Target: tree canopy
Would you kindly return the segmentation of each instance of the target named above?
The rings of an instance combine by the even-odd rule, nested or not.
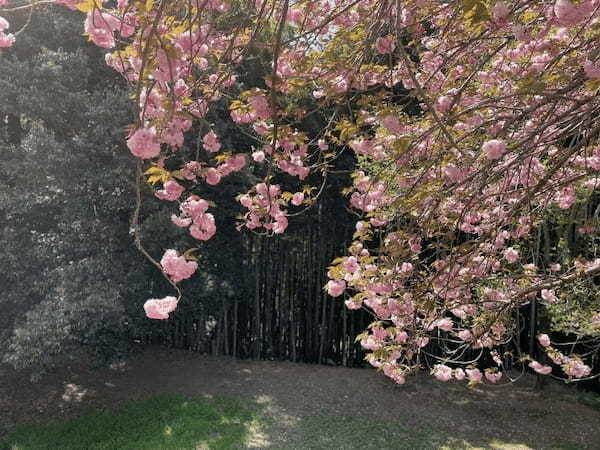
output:
[[[506,369],[516,361],[540,373],[576,379],[590,378],[600,330],[598,231],[600,52],[600,0],[507,1],[453,0],[449,2],[368,0],[305,1],[261,0],[254,2],[207,0],[145,1],[55,0],[85,14],[85,33],[94,44],[108,51],[105,62],[131,84],[136,115],[125,140],[138,165],[136,204],[132,225],[137,247],[173,287],[173,295],[145,302],[148,318],[167,319],[181,299],[180,282],[200,271],[195,248],[169,248],[162,256],[148,253],[138,233],[142,180],[155,186],[155,196],[172,204],[172,225],[186,230],[201,246],[218,232],[214,212],[220,207],[201,197],[205,185],[218,187],[224,178],[251,166],[260,179],[236,197],[240,205],[238,228],[265,235],[282,234],[293,219],[319,201],[322,190],[342,153],[353,152],[357,161],[351,183],[344,191],[357,217],[354,239],[346,255],[335,259],[328,270],[327,292],[334,297],[344,296],[348,309],[367,308],[376,319],[359,338],[370,363],[401,384],[410,372],[426,365],[439,380],[468,379],[471,384],[511,378]],[[543,311],[548,319],[538,336],[540,358],[520,354],[515,341],[522,328],[522,310]],[[250,150],[230,145],[209,120],[211,110],[225,101],[235,130],[252,141]],[[3,2],[6,16],[26,27],[27,20],[19,15],[38,6]],[[0,46],[9,47],[15,42],[7,20],[0,18]],[[193,152],[179,151],[189,134],[196,134]],[[566,342],[552,339],[556,331],[564,332]],[[320,183],[307,183],[315,173]]]

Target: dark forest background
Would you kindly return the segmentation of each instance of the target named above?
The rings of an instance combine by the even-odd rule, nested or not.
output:
[[[351,365],[363,364],[363,353],[353,338],[371,322],[366,312],[347,310],[339,299],[334,300],[323,291],[327,267],[333,258],[343,253],[352,235],[353,222],[339,191],[349,183],[348,170],[355,164],[350,154],[337,160],[337,175],[330,176],[320,202],[304,214],[293,219],[284,237],[267,238],[235,230],[235,218],[240,210],[234,197],[255,179],[252,166],[223,180],[219,185],[197,193],[216,202],[218,235],[207,243],[199,243],[168,220],[177,205],[155,199],[149,186],[145,186],[141,223],[143,243],[157,260],[167,248],[201,247],[198,273],[182,284],[184,298],[170,321],[147,320],[141,307],[146,299],[173,294],[159,273],[136,250],[129,232],[134,196],[134,160],[123,143],[127,127],[133,117],[127,86],[119,76],[104,64],[103,53],[84,39],[80,14],[52,6],[37,15],[12,50],[2,53],[0,68],[0,220],[3,256],[0,262],[0,285],[1,289],[0,348],[4,360],[19,368],[29,367],[41,372],[78,354],[81,349],[91,350],[100,364],[117,360],[140,345],[155,344],[220,355]],[[225,148],[249,149],[251,144],[230,122],[225,104],[208,118],[222,137]],[[308,182],[319,185],[323,180],[315,178]],[[252,83],[257,74],[252,74],[245,83]]]

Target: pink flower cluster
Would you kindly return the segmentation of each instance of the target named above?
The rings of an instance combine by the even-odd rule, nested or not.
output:
[[[198,267],[197,263],[194,261],[187,261],[184,256],[180,256],[176,250],[170,249],[166,250],[160,262],[164,272],[176,283],[191,277]]]
[[[156,129],[153,126],[148,128],[140,128],[134,131],[127,140],[127,145],[132,154],[139,158],[148,159],[157,157],[160,153],[160,144],[157,139]]]
[[[477,384],[482,382],[484,376],[487,381],[495,385],[502,377],[502,373],[495,370],[485,370],[484,374],[477,368],[468,368],[464,370],[461,368],[452,369],[452,368],[443,364],[439,364],[433,367],[432,374],[439,380],[445,382],[449,381],[453,378],[460,381],[466,378],[473,384]]]
[[[156,319],[163,320],[169,318],[169,313],[173,312],[176,309],[178,301],[175,297],[169,296],[162,299],[151,299],[147,300],[144,304],[144,309],[146,314],[148,318],[152,319]]]
[[[195,161],[187,162],[182,171],[183,176],[188,180],[195,180],[199,177],[204,178],[207,184],[215,186],[220,183],[222,177],[241,170],[246,166],[246,156],[240,153],[225,158],[224,162],[214,167],[205,167],[202,163]]]
[[[174,201],[178,199],[185,190],[185,188],[174,180],[169,180],[164,184],[163,188],[155,193],[155,196],[160,199],[168,201]]]
[[[5,48],[10,47],[14,44],[15,40],[14,35],[10,33],[6,34],[5,32],[9,27],[9,22],[4,18],[0,15],[0,48]]]
[[[286,212],[282,207],[286,204],[281,197],[281,190],[279,185],[268,185],[265,183],[258,183],[254,189],[254,193],[249,193],[242,195],[239,199],[240,204],[250,211],[245,215],[245,226],[249,229],[253,230],[262,227],[276,234],[280,234],[284,232],[288,225],[288,221]]]
[[[178,216],[173,214],[171,217],[172,222],[176,225],[183,228],[188,227],[191,235],[198,240],[206,241],[212,238],[216,231],[216,226],[214,216],[210,213],[206,212],[209,206],[207,201],[191,194],[180,206],[181,214]]]
[[[246,124],[254,122],[263,121],[270,118],[272,115],[272,111],[268,103],[267,96],[260,94],[250,96],[247,100],[247,104],[231,111],[230,115],[233,121],[239,124]]]
[[[132,15],[126,15],[124,19],[119,18],[111,14],[95,9],[88,13],[85,22],[85,31],[96,45],[103,48],[111,48],[115,46],[115,41],[113,33],[117,30],[123,38],[129,37],[134,33],[135,29],[132,22]]]

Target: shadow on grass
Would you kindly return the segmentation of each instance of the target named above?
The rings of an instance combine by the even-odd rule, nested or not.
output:
[[[222,398],[205,398],[195,399],[173,394],[161,394],[144,400],[127,402],[118,411],[102,410],[90,411],[77,418],[67,422],[45,425],[21,426],[11,433],[8,438],[0,447],[13,450],[44,449],[112,449],[153,449],[232,449],[246,446],[249,438],[260,440],[261,432],[256,406],[247,407],[236,401]]]
[[[285,437],[283,442],[277,442],[270,448],[274,449],[339,450],[365,449],[381,450],[385,449],[402,450],[430,450],[434,449],[451,450],[483,450],[487,449],[508,450],[530,450],[542,448],[556,450],[582,450],[581,445],[565,442],[557,442],[541,447],[536,445],[532,446],[503,439],[483,439],[471,436],[464,438],[452,436],[428,426],[416,428],[409,427],[398,422],[385,420],[375,421],[366,418],[323,415],[300,419],[293,430]]]
[[[287,439],[286,445],[276,446],[281,449],[285,448],[321,450],[332,449],[342,450],[347,449],[367,449],[380,450],[384,449],[405,450],[429,450],[434,449],[451,450],[466,449],[528,450],[543,448],[537,446],[532,447],[524,443],[511,442],[502,438],[494,439],[482,439],[476,435],[462,436],[458,432],[456,436],[437,430],[429,425],[420,427],[409,427],[398,422],[383,421],[373,421],[368,418],[333,416],[325,415],[303,418],[296,424],[296,428]],[[581,446],[567,442],[556,442],[544,448],[556,450],[582,450]]]

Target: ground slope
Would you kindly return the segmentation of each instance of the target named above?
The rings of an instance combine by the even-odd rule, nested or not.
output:
[[[82,364],[47,375],[37,384],[29,384],[26,375],[0,368],[0,435],[17,423],[30,422],[41,423],[74,416],[87,407],[103,406],[116,409],[124,400],[144,398],[157,393],[170,392],[193,396],[237,398],[250,407],[261,409],[270,424],[251,430],[247,446],[257,448],[390,449],[441,448],[509,448],[513,449],[576,448],[600,449],[600,413],[577,402],[572,392],[555,386],[542,391],[532,390],[531,379],[506,387],[487,386],[472,390],[459,383],[441,383],[424,376],[411,378],[405,386],[395,385],[376,371],[368,369],[353,369],[281,362],[245,361],[202,356],[190,352],[148,349],[129,360],[121,370],[93,370]]]

